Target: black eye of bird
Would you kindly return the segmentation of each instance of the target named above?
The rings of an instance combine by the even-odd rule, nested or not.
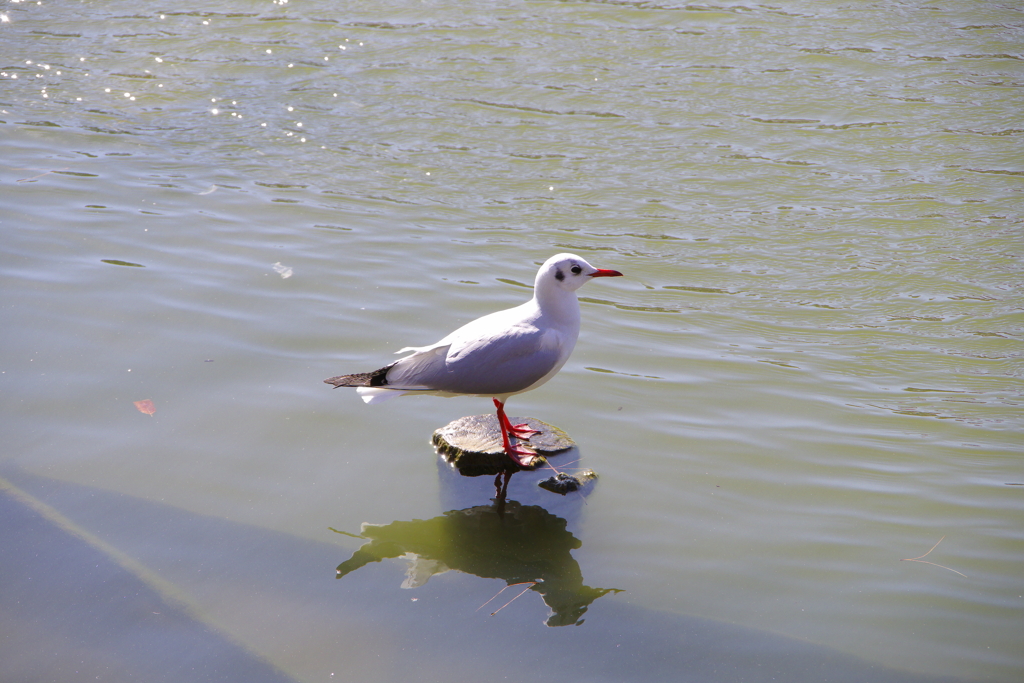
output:
[[[575,275],[579,275],[582,271],[582,268],[578,265],[574,265],[570,268],[571,272]]]

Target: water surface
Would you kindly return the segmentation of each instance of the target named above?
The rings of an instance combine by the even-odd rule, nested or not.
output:
[[[144,628],[150,661],[183,661],[196,628],[212,649],[191,662],[193,670],[270,680],[394,680],[399,676],[485,680],[727,680],[768,678],[878,680],[1018,680],[1024,601],[1024,469],[1021,464],[1022,12],[1010,3],[856,4],[834,2],[706,5],[578,2],[356,3],[219,1],[156,10],[129,3],[11,3],[0,9],[0,245],[4,502],[10,509],[3,577],[33,610],[4,609],[20,666],[72,681],[72,665],[97,675],[147,672],[118,635]],[[601,480],[586,498],[560,499],[521,477],[509,497],[552,515],[585,586],[612,591],[590,602],[579,626],[546,627],[552,609],[532,590],[492,617],[481,606],[508,580],[413,563],[427,583],[403,591],[407,562],[385,559],[335,579],[335,567],[359,551],[361,525],[424,522],[489,504],[490,481],[454,478],[436,463],[429,435],[452,419],[490,409],[487,400],[411,398],[373,407],[321,383],[324,377],[380,367],[402,346],[430,343],[471,318],[524,301],[539,263],[563,250],[628,275],[583,288],[583,333],[574,355],[555,381],[510,403],[511,413],[546,419],[570,433]],[[152,590],[152,604],[97,594],[89,572],[47,573],[28,548],[46,547],[74,566],[100,568],[130,596]],[[56,623],[74,614],[107,640],[28,627],[42,613]],[[173,626],[146,622],[154,612],[177,615]],[[46,577],[50,590],[32,593],[31,577]],[[145,398],[157,408],[147,417],[132,404]]]

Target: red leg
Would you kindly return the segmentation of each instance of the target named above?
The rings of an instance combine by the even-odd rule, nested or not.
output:
[[[515,431],[510,429],[512,427],[504,411],[504,404],[496,398],[492,400],[497,409],[497,416],[502,437],[504,450],[509,457],[518,465],[524,467],[530,466],[536,456],[536,452],[532,450],[518,445],[511,444],[509,437],[510,430],[513,436],[517,436]]]
[[[495,405],[498,409],[498,414],[499,422],[507,432],[519,440],[528,441],[531,436],[542,433],[541,431],[532,429],[525,423],[512,425],[504,412],[504,404],[497,399],[493,399]]]

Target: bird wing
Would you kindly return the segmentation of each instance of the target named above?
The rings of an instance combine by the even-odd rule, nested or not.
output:
[[[458,393],[498,396],[523,391],[538,382],[559,365],[562,359],[562,341],[557,331],[540,329],[528,323],[519,323],[495,333],[470,339],[455,340],[449,347],[446,357],[446,390]]]
[[[400,352],[413,351],[415,352],[399,360],[389,370],[386,377],[386,385],[392,389],[425,390],[437,390],[436,378],[445,374],[445,358],[449,348],[448,344],[439,343],[434,345],[425,347],[407,347]]]
[[[561,364],[563,343],[555,330],[541,330],[529,324],[519,324],[484,336],[465,335],[450,339],[454,334],[433,346],[417,348],[414,353],[399,360],[388,370],[385,387],[389,390],[428,391],[443,393],[497,396],[519,392],[532,386]]]
[[[560,367],[575,340],[569,340],[566,332],[550,327],[541,328],[537,325],[534,309],[529,304],[493,313],[470,322],[434,344],[421,347],[408,347],[399,352],[414,352],[395,363],[388,371],[385,386],[392,390],[426,391],[440,393],[497,396],[512,394],[528,389],[549,376]]]

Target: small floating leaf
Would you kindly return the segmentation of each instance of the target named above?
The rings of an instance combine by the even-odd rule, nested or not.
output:
[[[112,259],[102,259],[101,262],[113,265],[135,267],[146,267],[141,264],[134,263],[120,260]]]
[[[144,400],[136,401],[135,400],[134,404],[137,409],[141,412],[148,415],[152,416],[156,411],[154,403],[149,399]]]

